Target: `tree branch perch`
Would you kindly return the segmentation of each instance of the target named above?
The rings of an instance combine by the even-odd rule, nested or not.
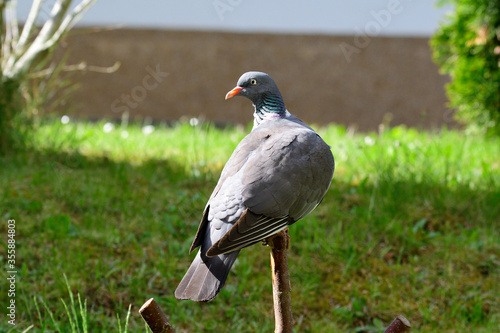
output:
[[[174,333],[174,330],[159,306],[153,298],[151,298],[140,308],[139,312],[153,333]]]
[[[407,318],[400,314],[393,321],[386,329],[383,333],[401,333],[410,331],[411,325]]]
[[[289,246],[290,238],[288,234],[288,229],[286,229],[268,238],[267,242],[271,248],[271,264],[273,288],[273,293],[275,320],[275,333],[293,333],[293,322],[291,300],[290,294],[291,290],[287,258],[287,250]]]

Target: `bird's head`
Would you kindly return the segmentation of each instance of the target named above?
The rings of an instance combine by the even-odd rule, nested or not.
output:
[[[251,100],[254,105],[255,105],[264,98],[265,95],[279,96],[281,100],[281,95],[279,90],[275,82],[270,76],[262,72],[252,71],[244,74],[240,77],[237,83],[237,86],[227,93],[225,98],[226,100],[232,97],[237,96],[243,96]]]

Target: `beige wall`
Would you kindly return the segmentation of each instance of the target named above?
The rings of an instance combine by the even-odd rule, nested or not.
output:
[[[75,115],[79,117],[100,118],[120,118],[123,111],[129,111],[131,119],[149,117],[158,120],[176,120],[183,116],[192,117],[203,116],[216,122],[247,123],[252,120],[252,108],[250,102],[242,98],[225,101],[224,96],[235,84],[241,74],[249,70],[259,70],[269,73],[279,86],[288,109],[307,122],[321,125],[332,122],[348,125],[356,124],[362,130],[376,129],[387,113],[392,114],[392,125],[403,124],[428,127],[451,123],[450,111],[445,108],[446,99],[443,87],[448,78],[439,74],[431,59],[431,52],[426,38],[372,38],[368,40],[357,39],[353,36],[315,36],[293,35],[239,34],[211,32],[136,30],[119,30],[106,31],[74,30],[64,45],[72,51],[68,63],[84,60],[90,65],[109,66],[118,60],[121,64],[119,70],[111,75],[91,72],[75,74],[82,87],[74,96]],[[342,49],[353,52],[347,58]]]

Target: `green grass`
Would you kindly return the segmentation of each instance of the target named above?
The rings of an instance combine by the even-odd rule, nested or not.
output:
[[[248,130],[241,128],[217,129],[207,125],[193,127],[187,124],[158,128],[148,136],[136,125],[128,126],[125,139],[119,126],[107,134],[103,130],[104,123],[71,123],[63,125],[56,121],[44,121],[34,136],[33,149],[1,158],[0,181],[0,244],[0,259],[5,268],[7,244],[7,219],[16,219],[16,263],[18,270],[16,301],[18,325],[11,332],[21,332],[33,324],[29,332],[54,331],[57,325],[70,332],[71,320],[78,320],[82,332],[82,315],[90,332],[118,332],[126,326],[129,332],[145,332],[144,323],[136,311],[148,299],[154,296],[178,332],[271,332],[274,328],[268,249],[258,244],[242,251],[221,294],[212,302],[203,304],[175,300],[173,292],[193,258],[188,252],[205,204],[229,155]],[[289,255],[293,310],[297,332],[378,332],[401,312],[413,323],[414,332],[493,332],[500,328],[500,305],[500,140],[469,136],[463,132],[447,130],[424,132],[397,127],[380,134],[353,133],[338,125],[318,130],[332,148],[337,164],[332,185],[323,202],[312,214],[290,228],[292,243]],[[1,284],[0,304],[7,304],[6,282]],[[0,332],[12,329],[5,318],[0,323]],[[67,302],[68,289],[82,300]],[[132,308],[128,324],[123,324],[130,304]]]

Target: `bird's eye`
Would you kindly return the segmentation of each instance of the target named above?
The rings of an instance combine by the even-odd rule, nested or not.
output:
[[[255,79],[251,79],[250,81],[251,85],[256,85],[257,84],[257,80]]]

